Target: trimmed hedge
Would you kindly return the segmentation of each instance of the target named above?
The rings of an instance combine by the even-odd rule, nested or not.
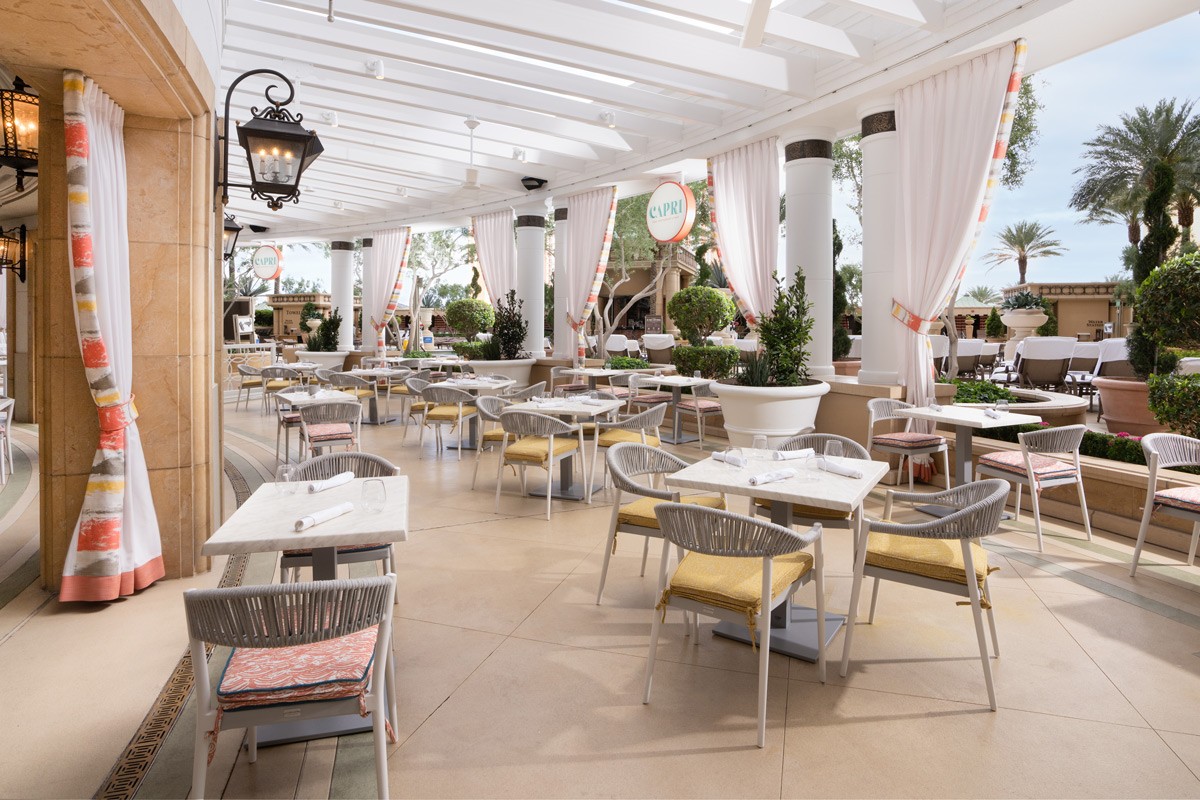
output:
[[[958,403],[994,403],[1001,400],[1012,402],[1017,400],[1016,396],[1006,387],[986,381],[972,381],[960,379],[956,379],[951,382],[958,387],[953,402]]]
[[[739,352],[736,347],[707,345],[698,347],[677,344],[672,355],[672,362],[681,375],[690,376],[698,370],[705,379],[719,380],[728,377],[734,370],[738,362]]]
[[[471,340],[480,332],[492,327],[495,321],[495,312],[490,304],[476,299],[460,299],[452,302],[446,307],[445,316],[448,325],[466,338]]]
[[[724,329],[733,321],[736,313],[736,307],[733,300],[722,292],[711,287],[693,285],[676,292],[667,302],[667,312],[679,328],[684,338],[695,345],[702,345],[707,337],[717,330]]]
[[[456,355],[469,360],[478,360],[483,358],[484,342],[476,341],[451,343],[451,348]]]
[[[1165,374],[1167,375],[1150,375],[1147,380],[1149,388],[1148,406],[1158,422],[1168,426],[1174,431],[1193,438],[1200,437],[1200,375],[1191,374],[1187,375]]]
[[[651,366],[649,362],[640,358],[625,356],[611,356],[607,363],[609,368],[614,369],[626,370],[645,369]]]

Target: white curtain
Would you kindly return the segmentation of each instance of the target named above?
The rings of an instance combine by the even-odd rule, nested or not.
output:
[[[986,218],[988,190],[1003,157],[1011,124],[1011,101],[1020,83],[1020,63],[1016,56],[1023,55],[1024,45],[1009,44],[897,92],[896,109],[899,171],[893,315],[901,322],[904,341],[900,378],[908,387],[908,401],[923,406],[933,397],[932,357],[927,332],[930,324],[944,309],[962,277],[982,220]]]
[[[66,557],[60,600],[104,601],[131,594],[164,576],[161,543],[132,396],[133,360],[127,210],[126,166],[123,139],[123,111],[94,82],[76,71],[64,73],[64,100],[69,222],[72,234],[68,240],[76,321],[87,380],[100,417],[100,439],[79,519]]]
[[[570,231],[564,246],[564,273],[555,279],[564,281],[568,308],[556,309],[556,313],[566,315],[577,336],[576,353],[582,353],[586,347],[585,324],[596,305],[599,290],[607,266],[615,208],[616,187],[605,187],[566,197],[565,204]]]
[[[369,348],[368,342],[378,342],[385,327],[393,316],[402,287],[401,280],[411,234],[410,227],[398,227],[373,232],[369,260],[364,260],[362,305],[363,311],[362,338],[364,349]]]
[[[776,136],[711,157],[709,164],[709,184],[713,206],[712,217],[723,269],[740,308],[748,323],[755,324],[758,317],[772,306],[775,288],[774,278],[779,244],[779,160]]]
[[[504,298],[510,290],[515,290],[517,276],[514,216],[511,208],[472,218],[472,232],[475,240],[481,275],[493,304]]]

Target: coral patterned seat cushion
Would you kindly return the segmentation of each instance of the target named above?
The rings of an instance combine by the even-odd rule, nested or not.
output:
[[[301,420],[301,416],[299,412],[283,412],[280,418],[283,423],[288,425],[299,424]]]
[[[226,710],[363,696],[370,678],[378,625],[349,635],[311,644],[277,648],[234,648],[226,665],[217,692],[218,708]]]
[[[1074,477],[1076,473],[1073,465],[1045,456],[1031,453],[1030,462],[1034,471],[1035,478],[1040,481]],[[980,464],[1018,476],[1027,475],[1023,452],[1019,451],[987,453],[980,458]]]
[[[693,397],[681,400],[678,406],[682,409],[691,411],[696,410],[703,412],[716,411],[720,411],[722,407],[720,401],[711,399]]]
[[[945,443],[945,439],[939,435],[908,431],[874,435],[871,444],[910,449],[921,449],[940,446]]]
[[[640,404],[657,404],[672,401],[673,397],[670,393],[654,391],[647,391],[643,390],[632,396],[632,402]]]
[[[1155,505],[1171,507],[1200,514],[1200,486],[1185,486],[1162,490],[1155,493],[1154,498]]]
[[[319,442],[349,439],[353,438],[352,428],[349,423],[324,423],[307,425],[307,435],[310,442]]]

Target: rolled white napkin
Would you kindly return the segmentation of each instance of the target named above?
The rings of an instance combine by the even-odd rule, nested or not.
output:
[[[990,418],[997,419],[1001,418],[1003,415],[1002,413],[996,410],[992,409],[984,409],[984,415]]]
[[[803,448],[803,449],[791,451],[773,451],[772,460],[781,461],[807,458],[816,454],[814,448]]]
[[[602,399],[596,398],[586,398],[581,401],[584,405],[599,406],[603,406],[607,401]]]
[[[753,476],[749,480],[750,485],[760,485],[766,483],[784,480],[797,476],[797,471],[791,468],[785,468],[778,470],[772,471]]]
[[[821,458],[819,462],[821,469],[829,472],[847,477],[859,479],[863,477],[861,470],[846,464],[840,463],[836,460],[828,458]]]
[[[931,403],[927,405],[929,410],[935,412],[941,412],[944,408],[939,404],[935,403]]]
[[[345,471],[325,480],[309,482],[307,490],[309,494],[316,493],[342,485],[347,483],[354,479],[355,475],[352,471]]]
[[[747,462],[743,457],[736,455],[727,456],[724,452],[714,452],[712,456],[714,460],[723,462],[736,467],[742,467],[746,466]]]
[[[344,502],[299,518],[295,521],[294,528],[297,533],[317,525],[353,511],[355,506],[350,502]]]

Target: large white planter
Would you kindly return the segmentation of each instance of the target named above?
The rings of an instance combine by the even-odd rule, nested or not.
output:
[[[320,368],[338,371],[342,370],[349,351],[343,351],[315,352],[305,350],[297,353],[298,359],[304,361],[308,361],[319,364]]]
[[[501,360],[473,360],[469,362],[477,374],[498,374],[514,380],[517,384],[512,388],[519,389],[527,387],[530,382],[531,370],[536,361],[533,357],[525,359]]]
[[[1011,362],[1015,358],[1017,345],[1022,340],[1033,334],[1034,330],[1042,325],[1048,320],[1048,316],[1042,311],[1037,309],[1008,309],[1001,316],[1001,320],[1010,330],[1013,334],[1004,347],[1005,360]]]
[[[730,443],[736,446],[750,446],[755,435],[768,436],[768,447],[774,447],[804,429],[814,425],[821,397],[830,391],[830,386],[821,380],[807,385],[792,387],[753,387],[719,383],[713,384],[712,388],[721,401],[724,424]]]

